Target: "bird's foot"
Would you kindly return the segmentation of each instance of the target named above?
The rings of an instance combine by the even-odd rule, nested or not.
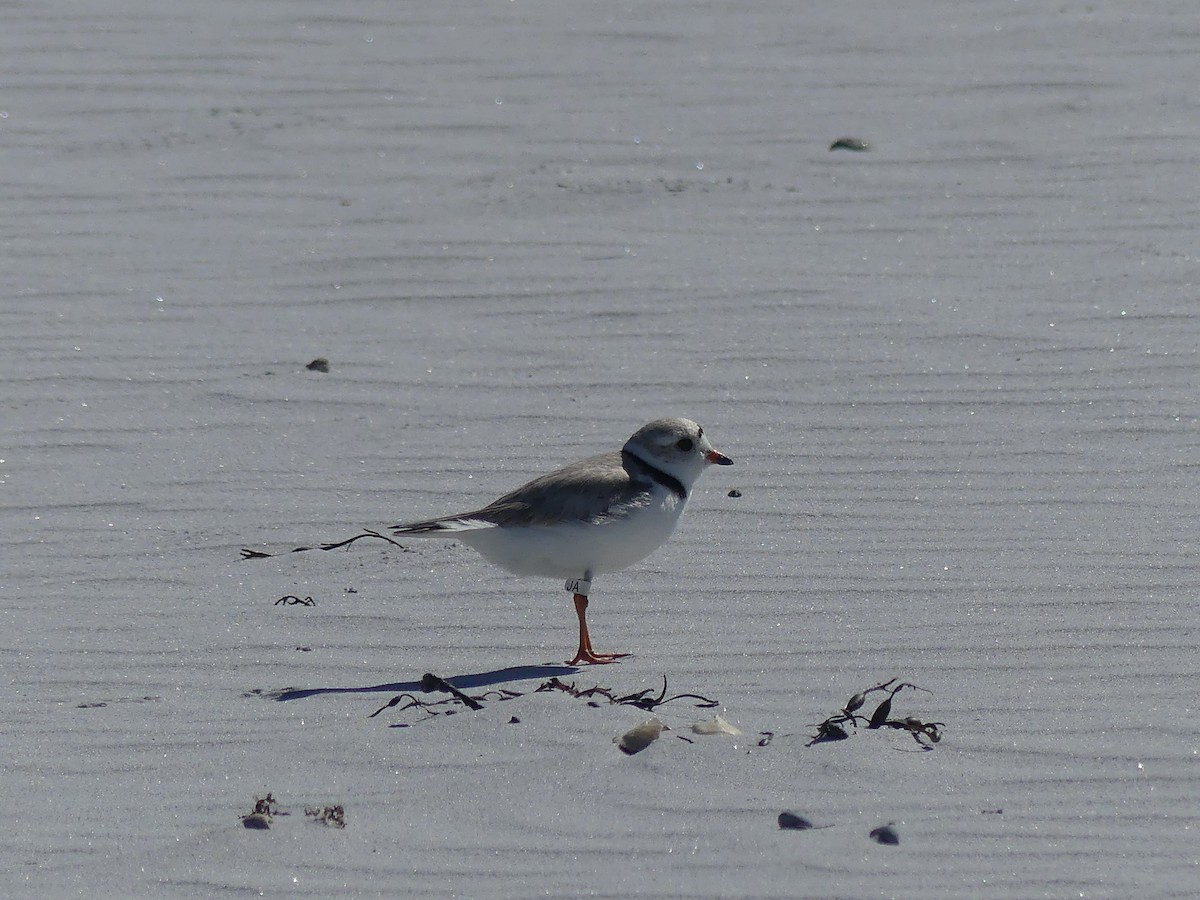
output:
[[[620,659],[632,655],[627,653],[598,653],[590,649],[580,648],[575,657],[571,660],[567,661],[567,665],[592,664],[607,664],[615,662]]]

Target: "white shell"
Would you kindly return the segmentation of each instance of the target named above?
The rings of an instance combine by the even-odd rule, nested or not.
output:
[[[713,719],[696,722],[691,727],[692,732],[699,735],[741,735],[742,731],[725,720],[720,715],[716,715]]]
[[[662,731],[670,729],[662,721],[656,718],[652,718],[631,729],[621,736],[613,738],[614,743],[618,744],[620,750],[629,755],[639,752],[658,739]]]

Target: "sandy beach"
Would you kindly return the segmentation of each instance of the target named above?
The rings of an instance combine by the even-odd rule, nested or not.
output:
[[[0,33],[0,270],[0,497],[5,833],[0,839],[0,894],[7,897],[918,898],[1186,898],[1200,885],[1200,738],[1193,714],[1198,654],[1198,210],[1200,19],[1192,3],[870,3],[449,4],[220,2],[189,7],[121,0],[98,7],[54,0],[9,6]],[[509,576],[458,542],[360,540],[330,551],[290,552],[484,504],[541,472],[619,446],[639,426],[664,414],[694,418],[734,464],[704,474],[671,541],[639,565],[595,581],[588,615],[596,645],[633,654],[614,666],[570,667],[576,619],[560,581]],[[939,723],[932,731],[845,721],[846,740],[811,741],[857,692],[891,682],[894,722]],[[654,716],[670,729],[632,755],[613,740]],[[431,672],[483,707],[420,688]],[[698,735],[691,726],[719,715],[742,733]],[[245,827],[258,800],[267,829]],[[783,811],[816,827],[780,828]],[[897,845],[870,836],[890,823]]]

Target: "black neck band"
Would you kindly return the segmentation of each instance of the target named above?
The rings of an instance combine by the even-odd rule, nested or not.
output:
[[[624,465],[627,471],[643,475],[650,480],[669,489],[682,500],[687,500],[687,492],[685,487],[678,479],[641,459],[629,451],[622,449],[621,454]]]

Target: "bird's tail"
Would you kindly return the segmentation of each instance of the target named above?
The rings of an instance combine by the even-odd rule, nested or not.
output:
[[[457,533],[494,527],[494,524],[479,519],[463,518],[448,518],[420,522],[399,524],[391,527],[391,533],[398,536],[420,537],[425,536],[447,536]]]

